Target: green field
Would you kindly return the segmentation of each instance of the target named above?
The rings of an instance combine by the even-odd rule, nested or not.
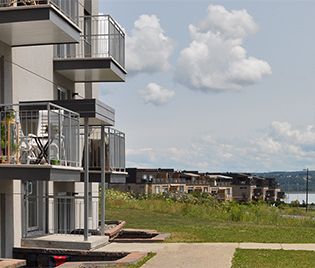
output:
[[[138,228],[155,229],[159,231],[171,233],[171,238],[167,241],[172,242],[232,242],[291,243],[315,243],[315,221],[305,214],[304,210],[289,207],[279,208],[265,204],[240,204],[228,202],[224,203],[219,203],[210,198],[191,197],[185,198],[159,196],[143,197],[136,198],[130,195],[112,191],[109,191],[107,195],[107,219],[123,220],[127,221],[127,228]],[[297,214],[304,216],[299,219],[281,216]]]
[[[233,263],[232,268],[295,268],[310,268],[315,267],[315,252],[309,251],[269,250],[260,249],[262,250],[245,249],[237,249],[233,259]]]

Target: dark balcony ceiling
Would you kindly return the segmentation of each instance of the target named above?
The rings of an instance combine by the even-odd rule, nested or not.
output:
[[[50,5],[39,5],[35,6],[31,6],[0,8],[0,41],[14,47],[52,44],[69,43],[78,43],[80,39],[80,30],[78,26],[73,23],[70,19],[63,15],[61,11]]]
[[[57,100],[39,101],[35,102],[33,101],[19,102],[23,105],[23,109],[35,110],[36,109],[43,109],[43,110],[47,109],[47,103],[52,103],[77,113],[80,115],[81,121],[84,117],[89,119],[89,125],[94,126],[104,125],[107,126],[113,126],[115,123],[115,110],[111,107],[100,101],[96,99],[70,99],[68,100]],[[43,103],[43,106],[41,107],[40,103]],[[29,103],[29,106],[25,105]]]
[[[51,181],[75,182],[80,181],[80,174],[82,169],[78,168],[58,166],[48,165],[31,165],[15,164],[17,165],[9,164],[0,164],[0,179],[8,180],[28,180]]]
[[[96,99],[74,99],[70,100],[66,100],[53,101],[51,102],[55,104],[63,107],[73,111],[79,113],[81,120],[84,118],[89,118],[89,125],[97,126],[99,125],[114,126],[115,122],[115,110],[109,106],[102,102]]]
[[[111,56],[107,58],[76,58],[58,59],[54,59],[54,70],[69,79],[75,82],[125,82],[126,73],[125,69],[118,64]]]
[[[119,171],[121,172],[115,171],[107,171],[105,172],[106,182],[113,183],[113,181],[116,181],[116,183],[126,183],[126,178],[128,175],[128,173],[127,172]],[[95,182],[100,183],[101,181],[101,169],[99,168],[100,169],[95,169],[89,170],[89,181],[91,182]],[[84,182],[84,173],[82,170],[81,175],[81,182]]]

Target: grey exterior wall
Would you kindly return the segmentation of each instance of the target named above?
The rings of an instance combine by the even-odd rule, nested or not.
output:
[[[12,52],[10,47],[5,44],[1,42],[0,43],[0,57],[2,58],[0,63],[2,68],[0,76],[2,81],[0,84],[2,92],[0,100],[4,103],[8,103],[12,102],[12,63],[11,65],[12,59]]]
[[[20,101],[42,100],[53,99],[54,95],[53,72],[52,57],[53,59],[53,46],[37,46],[35,47],[29,47],[13,48],[12,51],[14,63],[19,64],[13,66],[13,103],[17,103]],[[28,69],[30,71],[26,71],[24,68]]]
[[[74,92],[79,92],[82,97],[86,96],[91,97],[98,98],[99,94],[97,84],[88,85],[86,88],[84,84],[77,84],[54,72],[53,67],[54,47],[50,45],[48,46],[41,46],[12,48],[0,42],[0,102],[5,103],[17,103],[20,101],[27,101],[50,100],[57,99],[57,85]],[[21,181],[16,180],[12,181],[0,180],[0,196],[4,196],[4,201],[1,201],[1,205],[0,214],[4,211],[5,219],[0,222],[0,231],[1,247],[4,248],[5,257],[12,257],[12,247],[19,247],[21,243],[23,224],[23,189]],[[77,183],[66,184],[49,182],[48,187],[48,194],[52,195],[61,192],[69,191],[78,192],[79,197],[83,195],[83,183]],[[91,205],[91,210],[90,217],[92,221],[91,228],[96,228],[98,223],[98,205],[97,201],[93,201]],[[49,206],[49,227],[54,228],[55,223],[53,219],[53,207]],[[90,187],[93,196],[98,196],[98,183],[91,183]],[[98,0],[92,0],[92,14],[98,14]],[[78,215],[79,211],[75,211],[75,221],[81,221]],[[85,1],[81,0],[80,15],[83,15],[82,3]],[[3,227],[5,231],[5,238],[1,230]],[[80,227],[76,223],[74,227]]]

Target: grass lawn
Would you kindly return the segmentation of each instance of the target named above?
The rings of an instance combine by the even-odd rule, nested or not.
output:
[[[315,252],[308,251],[269,250],[241,249],[237,249],[233,259],[233,263],[232,268],[287,268],[297,268],[295,267],[304,268],[308,268],[315,267]]]
[[[138,262],[137,263],[126,266],[126,268],[140,268],[142,266],[149,260],[157,254],[155,253],[150,252],[147,256]],[[118,267],[122,268],[121,266]]]
[[[134,228],[155,229],[162,232],[171,233],[171,237],[167,242],[249,242],[272,243],[315,243],[315,221],[310,217],[303,214],[303,218],[299,218],[284,217],[281,215],[293,215],[297,213],[305,213],[291,208],[279,208],[264,204],[254,204],[220,203],[215,202],[210,199],[197,199],[198,202],[201,200],[203,203],[194,203],[196,200],[180,201],[175,201],[162,197],[149,197],[146,199],[137,199],[126,194],[113,191],[109,191],[107,197],[106,205],[107,213],[106,217],[110,220],[123,220],[127,221],[127,228]]]
[[[315,228],[311,227],[284,226],[262,225],[257,225],[252,223],[236,222],[218,222],[165,213],[161,213],[148,210],[112,208],[107,210],[107,219],[118,219],[127,220],[127,228],[138,228],[155,229],[159,231],[171,233],[172,235],[168,242],[252,242],[271,243],[275,242],[282,243],[315,243]]]

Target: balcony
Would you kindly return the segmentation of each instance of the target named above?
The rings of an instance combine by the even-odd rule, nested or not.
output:
[[[49,103],[27,103],[29,104],[7,105],[0,105],[0,179],[42,180],[65,181],[76,181],[80,180],[81,164],[79,158],[79,130],[79,115],[62,107]]]
[[[107,179],[112,183],[122,183],[125,179],[127,174],[125,168],[125,134],[115,129],[109,127],[105,127],[105,170]],[[101,127],[92,127],[90,131],[89,139],[90,151],[89,157],[90,163],[90,181],[100,182],[101,177],[101,161],[100,157],[101,153],[100,149],[101,147]]]
[[[54,70],[71,80],[77,82],[121,82],[125,81],[126,72],[125,69],[125,35],[123,31],[113,18],[108,15],[100,15],[96,16],[86,16],[80,18],[80,28],[83,29],[79,44],[57,45],[55,49]]]
[[[79,4],[78,0],[0,0],[0,41],[12,47],[25,46],[52,44],[78,43],[80,39],[80,29],[78,25],[78,8]]]

